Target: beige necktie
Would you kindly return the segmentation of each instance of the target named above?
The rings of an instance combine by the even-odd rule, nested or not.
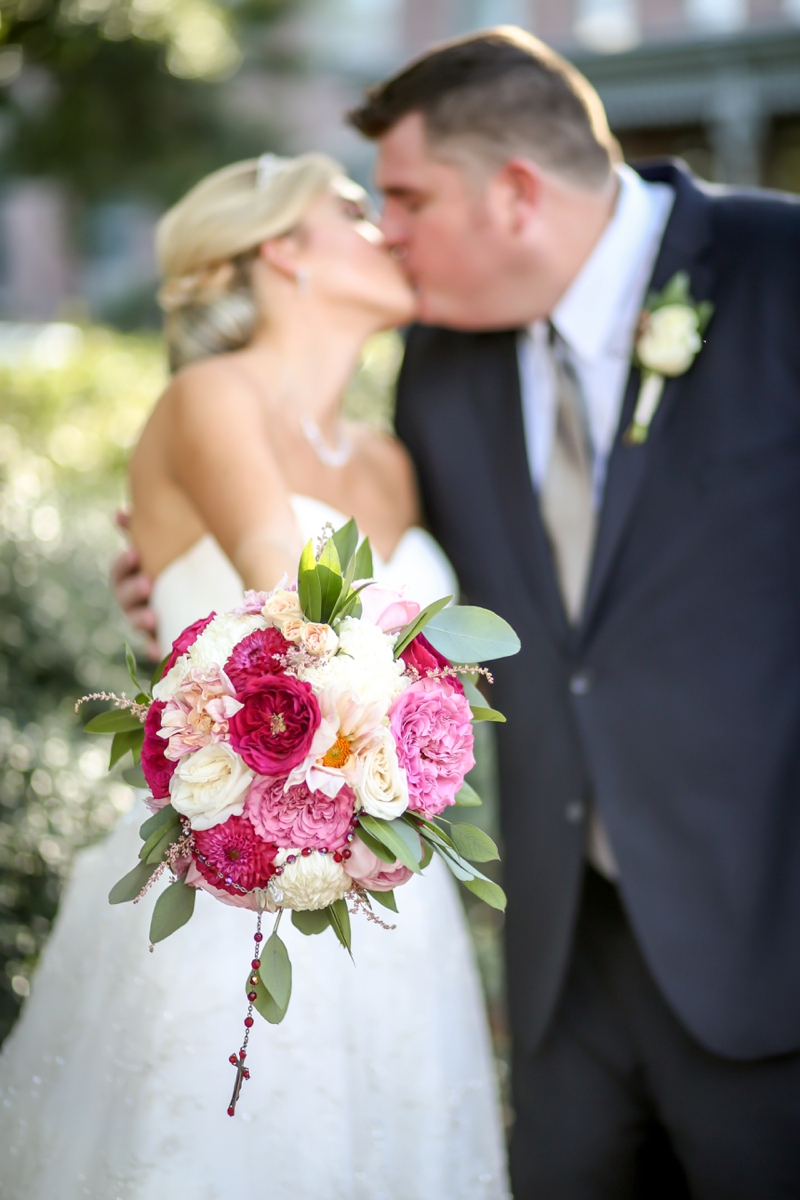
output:
[[[551,324],[549,342],[556,386],[556,418],[552,451],[540,496],[542,518],[548,535],[561,594],[570,623],[576,624],[582,613],[595,539],[597,520],[594,508],[592,458],[583,400],[578,379],[569,360],[568,349]],[[593,866],[609,879],[618,878],[618,870],[609,839],[596,807],[592,805],[589,811],[586,854]]]
[[[576,624],[582,612],[595,538],[596,522],[592,492],[592,459],[580,386],[569,360],[567,346],[550,325],[550,351],[556,385],[556,417],[553,444],[540,498],[541,513],[551,546],[556,574],[565,608],[571,623]]]

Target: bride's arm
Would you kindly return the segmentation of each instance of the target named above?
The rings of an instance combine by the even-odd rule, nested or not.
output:
[[[237,571],[246,587],[264,591],[273,588],[284,572],[294,575],[303,543],[285,485],[269,442],[266,417],[262,406],[247,385],[221,363],[209,361],[180,373],[170,386],[168,464],[174,482],[182,489]]]

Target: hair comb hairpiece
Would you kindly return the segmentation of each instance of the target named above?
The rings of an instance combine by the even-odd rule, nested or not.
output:
[[[264,190],[289,162],[287,158],[278,156],[272,153],[265,153],[259,157],[257,164],[256,191]]]

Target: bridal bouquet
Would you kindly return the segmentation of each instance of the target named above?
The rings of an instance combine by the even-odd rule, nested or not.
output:
[[[114,699],[116,708],[89,721],[88,732],[113,734],[111,765],[129,752],[140,762],[153,815],[142,825],[139,863],[110,891],[110,903],[139,900],[165,873],[173,879],[155,903],[150,930],[151,944],[164,939],[191,919],[198,890],[258,914],[254,956],[246,983],[245,1043],[230,1059],[237,1067],[237,1085],[228,1111],[234,1115],[254,1010],[274,1024],[284,1019],[291,993],[291,963],[277,929],[285,909],[301,933],[314,936],[328,930],[351,951],[351,917],[359,913],[383,925],[375,907],[397,913],[394,891],[424,869],[435,852],[465,886],[495,908],[505,907],[503,891],[472,864],[498,858],[493,841],[477,827],[444,818],[451,806],[481,804],[464,778],[474,764],[472,721],[504,719],[487,705],[471,678],[487,673],[478,663],[517,652],[520,642],[505,621],[481,608],[450,606],[448,596],[425,608],[372,582],[372,553],[352,522],[305,547],[296,579],[269,593],[247,592],[240,608],[200,620],[180,634],[147,691],[138,682],[130,650],[127,659],[137,693],[134,700],[102,694],[85,699]],[[260,924],[264,913],[276,915],[273,930],[265,943]]]

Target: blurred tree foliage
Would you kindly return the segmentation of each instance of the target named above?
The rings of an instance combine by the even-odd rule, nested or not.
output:
[[[240,43],[256,25],[263,25],[282,12],[289,0],[251,0],[225,5],[209,0],[0,0],[0,111],[3,167],[12,174],[42,174],[59,177],[90,202],[118,192],[139,193],[170,203],[202,175],[228,161],[260,152],[264,147],[266,121],[248,126],[225,121],[219,103],[220,82],[235,72],[242,59]]]

